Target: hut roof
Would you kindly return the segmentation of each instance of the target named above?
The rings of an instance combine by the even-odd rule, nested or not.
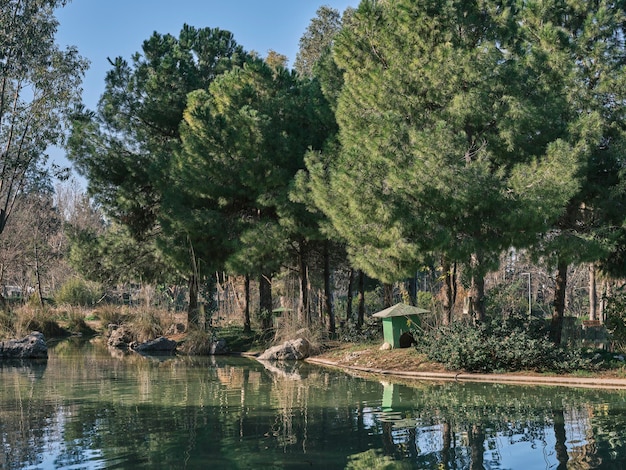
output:
[[[429,313],[429,310],[401,303],[398,304],[378,312],[372,315],[373,317],[380,318],[386,318],[400,316],[418,315],[419,314]]]

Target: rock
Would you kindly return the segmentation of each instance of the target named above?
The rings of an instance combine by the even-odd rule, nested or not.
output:
[[[213,341],[210,346],[209,353],[211,355],[223,355],[228,353],[229,351],[226,341],[223,339],[219,339]]]
[[[379,349],[380,350],[391,350],[392,348],[391,344],[387,342],[384,342]]]
[[[108,327],[108,335],[107,346],[115,348],[128,348],[134,339],[131,330],[127,327],[123,325],[109,324]]]
[[[298,339],[287,341],[281,345],[275,346],[268,349],[257,358],[262,361],[301,360],[307,358],[310,354],[310,344],[305,338],[298,338]]]
[[[0,341],[0,358],[20,359],[29,358],[48,358],[48,352],[46,342],[43,334],[35,331],[31,333],[22,339],[18,340],[14,340]]]
[[[172,353],[176,350],[177,342],[164,337],[160,337],[153,340],[141,343],[136,343],[131,346],[133,350],[137,352],[146,353]]]

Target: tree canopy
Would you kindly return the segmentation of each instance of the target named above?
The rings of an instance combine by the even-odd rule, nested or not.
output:
[[[56,0],[34,0],[26,2],[15,0],[0,0],[0,234],[3,231],[20,194],[30,183],[38,184],[49,176],[49,169],[45,166],[47,159],[46,151],[48,147],[63,144],[69,112],[80,100],[80,86],[87,63],[73,47],[61,51],[54,42],[58,24],[53,11],[67,2]]]

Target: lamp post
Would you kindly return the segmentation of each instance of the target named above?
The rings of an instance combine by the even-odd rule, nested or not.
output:
[[[528,312],[529,318],[530,318],[532,314],[531,303],[531,273],[529,272],[527,273],[521,273],[522,276],[528,276]]]

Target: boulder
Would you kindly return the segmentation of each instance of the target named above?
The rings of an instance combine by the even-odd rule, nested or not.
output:
[[[260,361],[273,361],[296,360],[301,360],[309,357],[311,348],[309,342],[303,338],[299,338],[287,341],[280,345],[272,347],[263,352],[258,358]]]
[[[134,340],[132,332],[129,328],[123,325],[109,324],[108,327],[108,335],[107,346],[114,348],[128,348],[132,341]]]
[[[164,337],[160,337],[153,340],[142,343],[134,344],[131,345],[132,349],[137,352],[144,353],[172,353],[176,350],[177,342]]]
[[[43,334],[35,331],[21,339],[17,339],[4,341],[0,341],[0,358],[16,359],[33,358],[48,358],[48,352],[46,342]]]

